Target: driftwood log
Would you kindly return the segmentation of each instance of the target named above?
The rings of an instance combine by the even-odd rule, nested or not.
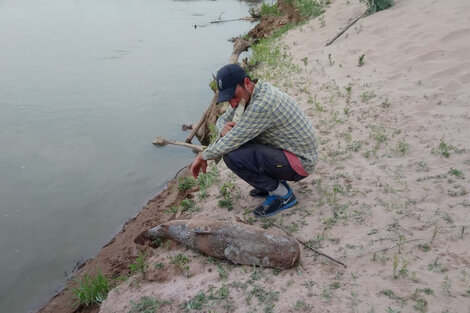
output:
[[[167,139],[163,137],[159,136],[153,140],[153,144],[159,146],[164,146],[168,144],[186,147],[189,148],[190,148],[198,152],[202,152],[204,150],[205,146],[192,144],[189,143],[176,141]]]

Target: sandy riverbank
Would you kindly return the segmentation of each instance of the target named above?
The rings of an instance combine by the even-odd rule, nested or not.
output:
[[[397,0],[394,7],[362,19],[329,47],[323,45],[352,19],[362,14],[366,8],[358,1],[333,0],[324,15],[299,28],[286,33],[277,44],[286,57],[275,68],[265,67],[259,74],[278,73],[271,81],[291,94],[309,115],[319,138],[321,156],[315,174],[292,186],[299,200],[298,205],[268,220],[253,220],[254,224],[275,229],[274,224],[282,225],[297,237],[347,264],[348,268],[344,269],[307,250],[302,251],[301,266],[283,272],[239,266],[219,262],[177,246],[144,249],[149,255],[145,274],[136,274],[111,291],[99,312],[127,312],[145,296],[164,302],[158,312],[200,311],[207,312],[464,312],[470,310],[470,253],[468,249],[470,226],[469,202],[470,180],[470,150],[467,134],[470,124],[470,18],[470,2],[463,0],[436,1],[414,0]],[[238,215],[249,221],[251,209],[261,201],[248,197],[249,187],[219,163],[220,178],[207,190],[208,197],[201,199],[197,187],[188,193],[178,192],[176,182],[146,206],[136,219],[126,224],[122,232],[81,270],[101,269],[119,276],[124,274],[139,252],[133,240],[142,230],[174,217],[163,212],[189,195],[202,210],[183,214],[181,218],[233,219]],[[39,312],[71,312],[64,300],[71,292],[66,290]],[[233,187],[233,210],[219,207],[220,189],[224,185]],[[170,262],[180,253],[189,260],[184,271]]]

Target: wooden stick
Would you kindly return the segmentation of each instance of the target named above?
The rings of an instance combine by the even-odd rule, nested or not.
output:
[[[318,254],[323,256],[332,261],[335,263],[339,264],[345,268],[347,268],[347,266],[343,263],[326,254],[315,249],[308,244],[290,234],[290,233],[281,226],[276,224],[273,224],[277,227],[285,232],[285,233],[294,238],[305,247],[313,251]]]
[[[187,143],[191,143],[192,140],[195,135],[199,129],[205,122],[209,113],[211,110],[212,105],[210,105],[205,111],[202,116],[200,120],[198,122],[193,128],[190,134],[186,139],[185,142]],[[214,102],[214,98],[215,100],[217,96],[217,92],[216,92],[213,99],[211,103]]]
[[[330,45],[338,38],[347,30],[353,25],[360,19],[366,15],[367,15],[368,11],[366,11],[360,16],[354,20],[349,24],[340,32],[324,46],[328,46]]]
[[[204,150],[205,146],[192,144],[188,143],[170,140],[160,136],[157,136],[153,141],[153,143],[154,145],[163,146],[167,144],[169,144],[181,146],[185,147],[190,148],[199,152],[201,152]]]
[[[212,24],[216,23],[220,23],[236,21],[244,20],[245,21],[253,21],[257,19],[253,17],[243,17],[241,18],[225,20],[217,20],[209,22]]]
[[[373,253],[385,251],[395,248],[403,244],[409,243],[410,242],[424,240],[421,238],[417,238],[415,239],[411,239],[395,245],[390,247],[382,248],[377,250],[373,250],[362,252],[361,252],[350,254],[343,256],[345,259],[345,257],[354,256],[360,256]]]

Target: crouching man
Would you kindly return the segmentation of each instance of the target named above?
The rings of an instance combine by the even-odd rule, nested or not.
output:
[[[252,212],[258,217],[269,217],[296,204],[297,200],[292,190],[286,181],[298,181],[306,177],[313,172],[318,156],[316,139],[314,129],[305,114],[290,96],[268,83],[260,80],[251,80],[241,66],[234,64],[227,64],[218,71],[216,79],[219,93],[217,103],[228,101],[230,105],[229,109],[217,120],[216,127],[221,137],[215,142],[208,146],[204,152],[198,154],[192,164],[191,169],[193,175],[196,179],[201,169],[205,174],[208,160],[223,156],[224,161],[228,168],[254,188],[250,192],[250,196],[266,198],[264,202]],[[238,123],[232,122],[236,109],[240,103],[245,103],[245,109]]]

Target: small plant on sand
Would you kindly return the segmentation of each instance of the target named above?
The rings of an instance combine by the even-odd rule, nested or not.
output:
[[[451,168],[450,169],[448,173],[458,178],[462,178],[463,180],[464,176],[464,172],[463,174],[462,170]]]
[[[403,155],[407,154],[406,153],[409,149],[409,144],[403,139],[399,139],[397,143],[397,145],[396,150],[402,154]]]
[[[429,244],[425,243],[426,244],[420,244],[419,243],[418,248],[424,252],[428,252],[431,249]]]
[[[217,264],[217,269],[219,278],[222,279],[227,279],[228,277],[228,272],[219,264]]]
[[[441,288],[443,291],[447,296],[451,296],[451,281],[448,275],[446,275],[443,282],[442,281]]]
[[[270,218],[265,218],[261,220],[262,225],[262,228],[267,229],[276,225],[277,220],[276,217],[268,217]]]
[[[146,296],[142,296],[137,302],[131,301],[130,304],[130,309],[127,313],[151,313],[158,312],[159,308],[165,305],[171,303],[167,301],[160,301],[154,298]]]
[[[427,301],[423,298],[422,298],[420,294],[423,290],[424,289],[416,289],[412,296],[412,299],[416,302],[413,306],[413,308],[419,312],[425,313],[428,309],[428,305]]]
[[[385,109],[390,107],[391,105],[391,104],[388,99],[387,97],[381,104],[381,107]]]
[[[379,11],[384,10],[394,5],[394,0],[360,0],[360,2],[367,2],[368,7],[367,14],[373,14]]]
[[[429,171],[429,167],[426,161],[420,161],[418,164],[418,171]]]
[[[249,291],[247,293],[245,298],[248,305],[249,304],[250,306],[253,296],[257,299],[259,304],[264,304],[265,308],[264,307],[264,312],[268,313],[273,311],[275,304],[278,300],[279,292],[271,291],[273,290],[268,291],[261,287],[257,285],[253,285],[253,288]]]
[[[301,300],[297,300],[294,305],[293,308],[294,311],[308,312],[312,311],[313,307],[305,302],[306,301]]]
[[[361,148],[363,144],[363,142],[359,140],[357,140],[352,142],[347,145],[346,149],[350,151],[358,152]]]
[[[431,271],[438,269],[442,268],[441,267],[441,265],[442,264],[438,263],[439,259],[439,257],[435,257],[437,258],[433,261],[434,262],[428,265],[428,270]]]
[[[364,54],[362,55],[358,58],[358,66],[360,67],[364,65],[364,59],[365,55]]]
[[[218,202],[219,207],[223,208],[227,208],[230,212],[234,208],[233,197],[232,193],[233,193],[235,186],[232,182],[227,182],[221,187],[220,192],[220,194],[223,198],[220,200]]]
[[[435,155],[439,155],[439,154],[447,158],[450,157],[451,150],[452,151],[456,153],[462,152],[460,150],[453,146],[449,144],[445,141],[444,137],[443,136],[440,140],[440,142],[437,148],[433,148],[431,151],[431,153]]]
[[[361,98],[362,102],[366,102],[370,100],[370,99],[375,97],[376,96],[373,92],[369,91],[364,91],[361,96]]]
[[[201,310],[203,307],[208,301],[208,300],[204,292],[205,291],[200,291],[199,293],[190,300],[182,304],[181,307],[185,312],[188,312],[192,310]]]
[[[148,263],[145,260],[147,255],[145,253],[141,253],[140,251],[139,255],[134,262],[135,263],[130,264],[129,267],[131,271],[131,274],[134,274],[138,272],[145,273],[146,268],[148,267]]]
[[[325,107],[322,106],[319,102],[315,100],[314,102],[315,108],[316,111],[319,112],[324,112],[326,111]]]
[[[98,271],[97,275],[94,277],[84,274],[82,278],[79,282],[79,287],[73,289],[73,293],[76,300],[75,303],[76,306],[82,306],[89,307],[96,304],[101,304],[106,298],[110,288],[107,278],[101,275],[102,274]]]
[[[192,212],[198,211],[199,209],[196,205],[195,201],[190,199],[182,199],[184,200],[180,201],[179,206],[174,206],[169,209],[165,210],[166,213],[172,213],[174,214],[178,212],[178,211],[185,212],[187,211]]]
[[[197,179],[197,184],[198,184],[200,188],[200,192],[199,197],[202,199],[207,197],[207,191],[205,190],[211,186],[213,182],[217,180],[219,176],[220,175],[216,166],[212,166],[210,170],[205,173],[200,173],[200,174]]]
[[[385,131],[384,127],[378,126],[380,127],[373,127],[373,131],[370,136],[372,138],[376,141],[376,143],[374,147],[374,151],[376,151],[380,148],[381,144],[387,141],[388,137]]]
[[[180,177],[179,180],[178,185],[178,189],[181,191],[186,191],[196,186],[196,181],[193,177],[189,176],[185,177]]]
[[[185,264],[189,263],[189,258],[184,255],[180,253],[175,256],[171,257],[170,258],[170,264],[172,264],[174,265],[182,272],[187,276],[189,276],[189,266]]]

